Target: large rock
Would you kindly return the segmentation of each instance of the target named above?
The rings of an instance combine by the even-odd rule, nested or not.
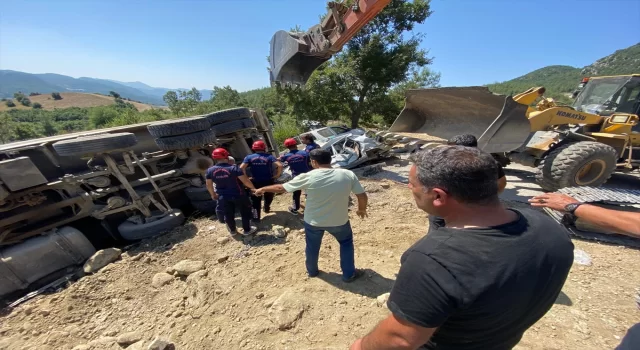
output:
[[[384,293],[376,298],[376,302],[377,306],[381,306],[379,307],[386,305],[390,295],[390,293]]]
[[[169,269],[168,270],[169,273],[174,273],[181,276],[187,276],[193,273],[204,269],[205,267],[204,262],[200,261],[186,260],[182,260]]]
[[[164,273],[158,273],[154,275],[151,282],[153,287],[158,288],[162,287],[163,286],[172,282],[174,278],[172,275],[162,272]]]
[[[119,345],[123,346],[127,346],[135,343],[140,341],[142,338],[142,333],[137,331],[133,331],[133,332],[124,333],[117,337],[116,341]]]
[[[300,319],[305,310],[305,305],[302,299],[302,295],[300,295],[291,291],[286,291],[275,300],[268,311],[269,317],[273,323],[275,323],[280,330],[285,330],[293,328],[298,320]]]
[[[98,251],[85,262],[83,269],[85,273],[92,273],[97,271],[116,260],[121,256],[121,250],[116,248],[109,248]]]
[[[175,350],[175,345],[171,342],[168,340],[158,337],[157,337],[148,345],[148,350]]]
[[[279,225],[273,225],[272,228],[272,232],[274,236],[278,238],[282,238],[286,236],[287,234],[284,227]]]

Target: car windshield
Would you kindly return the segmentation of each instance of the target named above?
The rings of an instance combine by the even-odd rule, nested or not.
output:
[[[326,138],[329,138],[336,135],[335,134],[330,128],[326,128],[324,129],[320,129],[316,131],[319,135]]]
[[[614,95],[630,80],[629,77],[614,77],[616,78],[597,79],[593,79],[588,82],[577,98],[574,104],[574,108],[579,111],[600,114],[606,110],[615,110],[615,107],[613,99]]]

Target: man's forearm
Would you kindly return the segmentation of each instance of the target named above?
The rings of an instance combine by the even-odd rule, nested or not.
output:
[[[262,187],[261,190],[265,192],[276,193],[283,193],[287,192],[282,184],[274,184],[276,185],[265,186],[267,187]]]
[[[636,212],[628,212],[616,210],[612,210],[596,206],[595,205],[583,204],[576,209],[574,213],[575,216],[598,226],[606,228],[635,237],[640,238],[640,213]]]
[[[209,180],[207,180],[205,185],[208,191],[212,197],[216,195],[213,186],[213,182]]]
[[[382,331],[384,319],[372,332],[355,342],[351,349],[352,350],[389,350],[408,349],[415,350],[412,345],[399,335],[388,332]]]

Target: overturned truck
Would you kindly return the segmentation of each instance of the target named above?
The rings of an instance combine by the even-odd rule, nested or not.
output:
[[[184,223],[184,215],[178,208],[186,203],[203,212],[214,212],[216,203],[211,199],[204,185],[204,172],[212,165],[211,150],[216,147],[226,147],[235,159],[240,160],[251,153],[250,146],[253,141],[264,140],[269,151],[278,156],[269,120],[261,109],[235,108],[199,116],[75,133],[0,145],[0,297],[20,289],[56,271],[82,262],[96,251],[94,242],[104,242],[104,237],[96,237],[98,230],[81,233],[82,225],[75,225],[87,218],[94,218],[93,223],[112,240],[131,241],[153,236]]]

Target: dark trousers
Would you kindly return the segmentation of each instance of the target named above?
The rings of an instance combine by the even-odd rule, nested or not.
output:
[[[259,197],[251,195],[252,209],[253,220],[260,220],[261,216],[261,206],[263,196],[264,198],[264,205],[265,211],[270,208],[274,198],[274,193],[264,193],[264,195]],[[253,183],[256,189],[257,189],[275,184],[273,180],[260,181],[258,180],[252,180]]]
[[[353,234],[352,229],[349,221],[345,224],[340,226],[328,227],[320,227],[311,225],[306,222],[304,224],[306,243],[305,256],[306,254],[306,266],[309,276],[317,276],[319,272],[318,266],[319,254],[323,236],[325,231],[334,236],[339,243],[340,247],[340,263],[343,274],[343,280],[347,280],[354,276],[355,272]]]
[[[300,190],[293,192],[293,204],[292,208],[295,210],[300,210],[301,204],[301,197],[302,191]]]
[[[220,195],[218,201],[224,212],[224,219],[228,229],[232,232],[236,231],[235,213],[237,207],[241,214],[242,222],[242,226],[245,231],[249,231],[251,228],[251,205],[248,196],[244,195],[238,196],[228,196]]]

